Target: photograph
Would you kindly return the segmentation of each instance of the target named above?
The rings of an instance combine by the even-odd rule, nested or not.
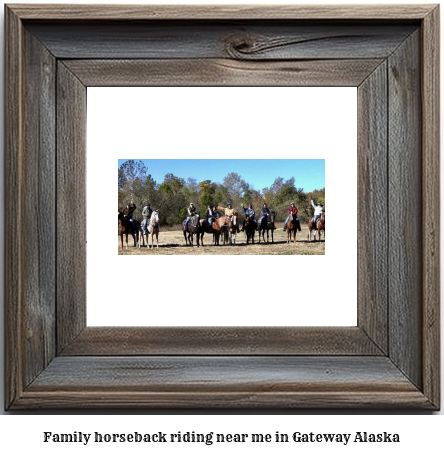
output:
[[[325,160],[293,159],[196,159],[160,159],[150,160],[118,159],[118,218],[119,254],[128,255],[152,254],[179,255],[194,254],[217,255],[325,255]]]

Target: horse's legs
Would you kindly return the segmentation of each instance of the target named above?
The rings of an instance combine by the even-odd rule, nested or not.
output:
[[[121,240],[121,248],[123,251],[123,233],[120,234]]]
[[[156,238],[157,250],[159,248],[158,239],[158,234],[160,233],[156,232]]]

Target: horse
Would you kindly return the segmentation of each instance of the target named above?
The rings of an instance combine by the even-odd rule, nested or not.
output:
[[[271,229],[272,244],[274,241],[274,231],[276,228],[274,223],[275,221],[276,215],[275,211],[271,211],[270,214],[267,214],[267,219],[263,221],[261,218],[259,225],[259,244],[261,241],[261,231],[262,233],[262,237],[264,242],[265,242],[264,233],[267,232],[267,244],[269,241],[269,232]]]
[[[231,217],[231,226],[229,226],[229,228],[228,232],[230,245],[236,244],[236,234],[238,230],[238,213],[233,211],[233,215]]]
[[[126,249],[128,249],[128,235],[131,234],[134,240],[134,247],[136,247],[136,237],[139,242],[138,230],[139,222],[133,219],[135,230],[133,226],[122,210],[118,210],[118,235],[121,239],[121,249],[123,249],[123,235],[127,236],[126,237]]]
[[[297,221],[296,219],[296,215],[292,214],[291,214],[288,222],[287,223],[287,243],[288,245],[291,241],[292,235],[293,233],[294,243],[296,243],[296,235],[298,227]]]
[[[211,224],[205,219],[201,219],[199,222],[199,226],[197,234],[198,239],[200,235],[200,243],[203,247],[204,246],[203,242],[203,238],[205,233],[209,233],[209,234],[213,233],[212,224]]]
[[[310,242],[311,240],[311,235],[312,229],[314,232],[314,241],[316,241],[316,235],[319,234],[319,242],[321,239],[321,231],[324,231],[324,240],[325,238],[325,212],[322,212],[321,216],[316,220],[316,226],[313,225],[313,218],[315,217],[310,218],[308,224],[309,230],[308,237]]]
[[[244,229],[247,239],[247,244],[248,246],[250,239],[254,245],[254,239],[256,228],[256,224],[254,218],[255,217],[247,216],[245,220]]]
[[[148,248],[150,248],[148,238],[149,234],[151,234],[151,246],[154,250],[154,235],[156,236],[156,240],[157,248],[159,248],[158,242],[159,228],[159,213],[158,211],[154,211],[151,216],[150,221],[148,227],[147,238],[147,242]]]
[[[215,220],[212,226],[215,237],[214,240],[215,245],[219,245],[220,236],[223,235],[224,243],[228,242],[228,238],[229,232],[231,228],[232,222],[228,216],[222,216]]]
[[[195,214],[190,217],[190,219],[185,226],[185,219],[183,222],[183,232],[186,244],[188,247],[188,242],[191,247],[193,247],[193,242],[194,234],[196,234],[197,247],[200,247],[199,242],[200,220],[199,214]]]

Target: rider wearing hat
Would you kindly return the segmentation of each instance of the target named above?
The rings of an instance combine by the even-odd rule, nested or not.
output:
[[[311,200],[311,204],[314,209],[314,212],[313,225],[315,225],[317,220],[321,215],[323,211],[323,207],[321,203],[320,204],[319,202],[315,205],[312,198]]]

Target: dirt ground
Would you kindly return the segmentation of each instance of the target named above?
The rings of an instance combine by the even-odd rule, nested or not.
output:
[[[274,233],[274,243],[271,243],[271,231],[270,234],[270,243],[258,243],[258,236],[256,231],[255,243],[247,245],[245,233],[240,232],[236,238],[236,245],[231,246],[227,245],[213,246],[212,234],[205,234],[203,240],[204,246],[197,247],[195,238],[193,247],[186,246],[182,231],[160,231],[159,236],[159,248],[152,249],[147,247],[135,248],[133,240],[130,236],[128,242],[129,247],[125,250],[125,238],[124,241],[124,250],[121,249],[121,244],[120,237],[118,237],[118,254],[121,255],[325,255],[325,247],[324,232],[320,242],[308,242],[308,226],[302,226],[302,231],[297,233],[296,243],[287,244],[287,233],[282,230],[283,224],[279,224],[277,229]],[[265,241],[268,239],[265,233]],[[154,239],[154,247],[156,243]]]

